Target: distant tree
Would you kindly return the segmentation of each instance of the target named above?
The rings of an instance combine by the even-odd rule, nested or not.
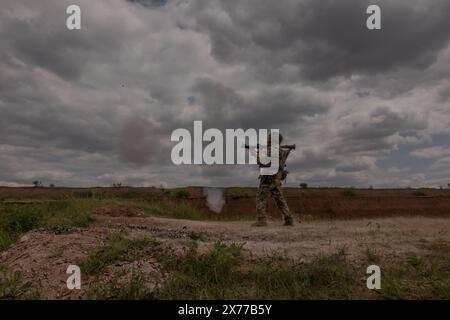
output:
[[[42,187],[42,181],[41,181],[35,180],[37,181],[33,181],[33,184],[35,188],[40,187]]]
[[[50,184],[49,186],[50,188],[54,188],[56,186],[54,184]]]
[[[116,187],[122,187],[122,183],[113,183],[113,185],[111,186]]]
[[[308,188],[308,184],[306,183],[300,183],[300,187],[303,189],[307,189]]]

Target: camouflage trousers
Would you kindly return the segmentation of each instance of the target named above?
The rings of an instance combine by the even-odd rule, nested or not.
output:
[[[267,220],[267,215],[268,199],[270,195],[275,201],[278,208],[281,212],[285,220],[288,218],[292,218],[292,216],[286,201],[283,195],[281,188],[281,181],[275,181],[268,183],[261,183],[258,190],[256,202],[257,220]]]

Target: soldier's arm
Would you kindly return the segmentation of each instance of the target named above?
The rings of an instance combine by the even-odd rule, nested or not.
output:
[[[271,162],[270,162],[267,164],[263,164],[260,160],[260,154],[259,156],[260,152],[258,147],[257,152],[257,162],[258,166],[263,167],[269,167],[271,166]]]

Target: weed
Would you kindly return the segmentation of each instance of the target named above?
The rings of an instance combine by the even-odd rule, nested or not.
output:
[[[172,197],[178,199],[187,199],[191,196],[189,191],[183,189],[179,189],[179,190],[174,191],[170,194],[171,196]]]
[[[6,267],[0,265],[0,299],[39,299],[39,294],[33,289],[29,283],[24,282],[22,274],[19,272],[13,272],[9,271]]]
[[[414,256],[407,259],[407,263],[411,266],[416,269],[419,269],[423,264],[422,258]]]
[[[172,273],[162,289],[158,292],[158,296],[162,298],[177,299],[217,299],[231,297],[234,293],[233,287],[239,283],[239,275],[233,272],[233,268],[237,266],[242,249],[242,245],[233,244],[229,246],[217,242],[211,250],[204,254],[199,254],[195,243],[192,244],[181,257],[171,256],[162,261],[164,266]]]
[[[192,231],[189,236],[190,238],[191,239],[195,241],[198,240],[202,241],[206,240],[204,238],[204,234],[202,232],[198,232]]]
[[[89,275],[98,275],[107,265],[120,260],[127,260],[127,254],[132,250],[136,250],[143,249],[148,246],[155,246],[160,244],[160,242],[153,238],[131,239],[125,238],[123,234],[119,233],[109,235],[104,246],[97,250],[90,252],[87,259],[79,264],[82,270]]]
[[[367,248],[365,252],[367,260],[370,263],[379,263],[381,259],[377,252],[370,248]]]
[[[89,291],[88,296],[89,300],[103,300],[107,299],[130,300],[155,300],[153,289],[148,287],[148,284],[154,282],[145,274],[131,269],[131,275],[127,275],[123,272],[116,273],[110,281],[102,281],[97,277]]]

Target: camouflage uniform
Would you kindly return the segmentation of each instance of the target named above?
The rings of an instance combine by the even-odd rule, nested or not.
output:
[[[259,175],[260,184],[256,200],[257,222],[263,225],[266,223],[267,217],[267,208],[269,195],[273,197],[279,210],[280,210],[283,216],[285,223],[291,225],[293,222],[292,216],[281,189],[281,184],[283,173],[290,150],[286,149],[280,148],[279,161],[279,169],[276,175]]]

